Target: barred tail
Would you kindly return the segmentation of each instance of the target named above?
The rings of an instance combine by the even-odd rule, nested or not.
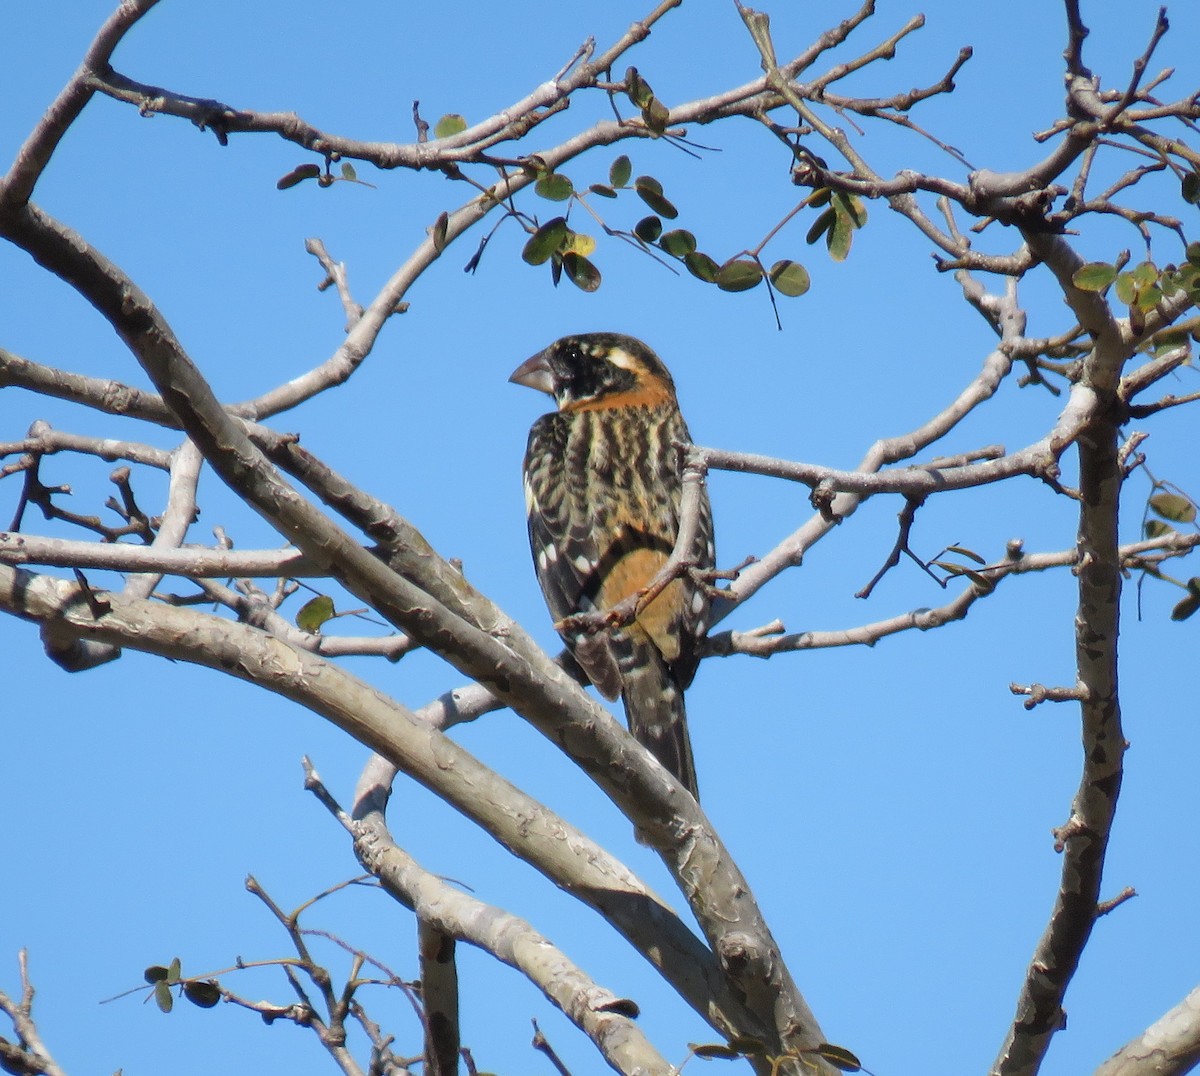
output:
[[[648,642],[633,645],[630,662],[620,661],[623,685],[622,696],[630,732],[698,801],[698,788],[690,738],[688,734],[684,693],[653,645]]]

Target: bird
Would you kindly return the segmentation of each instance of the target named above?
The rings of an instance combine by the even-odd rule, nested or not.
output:
[[[622,699],[630,732],[698,801],[698,789],[683,692],[692,682],[710,619],[711,597],[708,585],[690,571],[674,579],[629,622],[589,633],[562,623],[572,615],[606,611],[648,585],[669,558],[679,533],[685,453],[677,445],[691,443],[669,371],[654,351],[636,338],[615,332],[594,332],[562,337],[518,366],[509,381],[550,394],[558,408],[536,420],[530,430],[523,471],[529,537],[537,578],[557,629],[576,663],[607,700]],[[711,507],[702,485],[697,534],[688,560],[701,571],[715,567],[715,551]]]

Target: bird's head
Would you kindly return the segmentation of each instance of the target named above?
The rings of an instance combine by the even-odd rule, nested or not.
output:
[[[520,365],[509,378],[511,382],[544,392],[553,397],[560,411],[576,411],[628,406],[650,406],[675,402],[674,384],[665,366],[651,349],[635,338],[622,334],[601,332],[582,334],[561,338]]]

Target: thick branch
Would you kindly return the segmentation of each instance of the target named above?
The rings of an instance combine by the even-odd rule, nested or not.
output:
[[[1197,987],[1174,1008],[1149,1027],[1146,1031],[1124,1046],[1096,1070],[1095,1076],[1184,1076],[1200,1064],[1200,987]]]
[[[325,717],[436,794],[554,882],[600,913],[654,966],[691,1006],[724,1033],[746,1033],[758,1025],[725,988],[717,962],[667,905],[624,866],[574,827],[485,767],[452,741],[337,665],[295,649],[268,633],[207,614],[112,594],[103,596],[108,610],[97,620],[75,584],[0,566],[0,609],[53,627],[57,631],[209,667],[280,694]]]

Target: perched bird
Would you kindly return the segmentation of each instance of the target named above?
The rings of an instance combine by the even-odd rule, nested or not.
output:
[[[590,333],[562,338],[519,366],[509,380],[553,396],[558,411],[540,417],[531,429],[523,468],[530,543],[538,579],[551,614],[575,660],[606,699],[622,697],[631,733],[696,797],[697,787],[683,694],[698,667],[698,644],[709,626],[709,591],[689,574],[675,579],[640,611],[632,623],[589,634],[560,624],[574,614],[608,610],[650,583],[673,551],[680,525],[683,455],[675,443],[690,441],[669,372],[655,353],[635,338],[615,333]],[[711,511],[704,491],[692,559],[700,569],[712,568],[715,558]]]

